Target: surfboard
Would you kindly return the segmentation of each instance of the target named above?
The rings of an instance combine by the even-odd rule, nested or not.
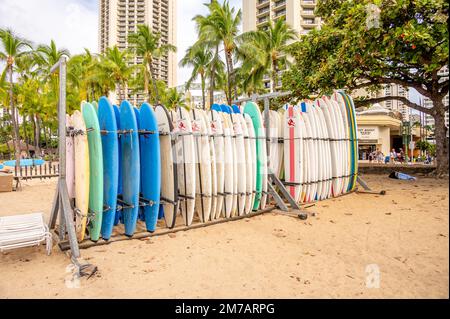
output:
[[[211,164],[211,205],[210,220],[216,220],[217,201],[218,197],[217,188],[217,175],[216,154],[213,133],[212,134],[211,122],[206,111],[199,109],[199,113],[203,118],[205,122],[207,135],[209,141],[210,153],[209,155]]]
[[[222,121],[221,117],[217,111],[211,110],[208,115],[210,120],[211,135],[212,145],[214,145],[215,153],[215,161],[217,181],[217,202],[215,212],[215,219],[220,218],[223,206],[224,200],[225,175],[224,148],[225,150],[224,141],[224,133],[222,125]]]
[[[118,196],[122,196],[122,155],[120,138],[120,134],[117,135],[118,147]],[[113,105],[116,120],[117,130],[121,130],[120,119],[120,110],[118,106],[117,105]],[[122,217],[121,211],[116,211],[114,223],[114,225],[118,225]]]
[[[303,176],[303,140],[301,124],[302,124],[300,115],[298,109],[293,106],[289,106],[285,113],[284,124],[284,148],[285,156],[284,154],[285,179],[287,183],[290,194],[296,202],[299,202],[301,199]]]
[[[98,112],[98,117],[101,133],[103,161],[103,195],[104,205],[106,208],[103,213],[101,234],[104,240],[109,240],[113,230],[117,207],[119,159],[119,151],[117,133],[117,126],[114,108],[106,97],[102,97],[99,101]]]
[[[138,132],[141,131],[140,126],[140,113],[139,109],[135,106],[133,106],[133,108],[136,120]],[[138,220],[141,221],[145,221],[144,210],[143,204],[139,198],[140,205],[139,203],[138,216]],[[142,195],[142,163],[141,166],[141,175],[139,189],[139,197],[143,196]],[[141,149],[141,143],[140,134],[138,133],[139,137],[139,149]],[[140,157],[139,160],[140,162]]]
[[[245,161],[246,187],[245,188],[246,195],[245,208],[245,214],[249,214],[251,212],[253,205],[252,201],[253,197],[253,170],[252,166],[253,160],[253,153],[251,148],[252,146],[249,135],[249,130],[246,122],[244,117],[239,112],[239,118],[241,123],[242,133],[243,131],[245,155],[244,157]],[[235,112],[240,109],[235,110]]]
[[[162,200],[161,211],[163,208],[166,226],[171,229],[171,228],[175,227],[176,217],[179,208],[178,185],[178,165],[176,159],[176,154],[175,141],[171,135],[174,131],[174,126],[172,117],[168,110],[163,105],[157,105],[155,108],[155,114],[158,125],[160,147],[161,179],[161,202]]]
[[[266,142],[265,139],[264,126],[263,128],[261,113],[258,106],[253,102],[247,102],[244,108],[244,113],[250,116],[252,120],[255,132],[256,146],[257,157],[256,166],[256,192],[253,210],[258,210],[260,206],[262,197],[263,185],[263,176],[265,172],[266,159],[265,148],[264,146]]]
[[[122,180],[124,208],[122,212],[125,229],[125,235],[130,237],[135,233],[139,207],[140,173],[140,156],[139,143],[138,126],[134,109],[132,105],[127,101],[123,101],[120,107],[121,129],[122,173]]]
[[[66,138],[66,181],[68,192],[69,198],[75,198],[75,160],[74,147],[73,126],[72,117],[66,114],[66,133],[67,131]]]
[[[99,240],[101,231],[103,212],[103,159],[101,137],[99,124],[96,111],[90,103],[82,103],[82,112],[87,131],[89,150],[90,173],[89,200],[89,210],[88,217],[90,222],[88,226],[89,230],[90,239],[95,242]]]
[[[235,150],[236,154],[235,158],[236,162],[236,172],[238,177],[236,180],[237,207],[236,207],[238,215],[241,216],[245,214],[246,194],[246,190],[247,184],[246,180],[247,176],[246,172],[245,151],[245,143],[242,125],[241,120],[242,117],[240,113],[236,113],[232,112],[231,117],[233,124],[233,129],[235,137]]]
[[[206,222],[210,220],[212,205],[212,183],[211,160],[211,151],[209,143],[208,129],[201,110],[197,109],[192,109],[190,113],[191,122],[194,139],[194,147],[196,179],[195,211],[199,217],[200,222]]]
[[[338,178],[340,173],[339,170],[339,156],[337,127],[336,125],[333,111],[330,109],[330,105],[322,98],[317,101],[318,107],[322,110],[326,124],[326,128],[328,136],[331,139],[330,144],[331,164],[332,172],[331,179],[332,177],[331,186],[331,196],[335,196],[339,187],[339,180]]]
[[[158,124],[155,113],[152,107],[147,103],[143,103],[140,109],[140,144],[141,178],[141,197],[143,198],[145,222],[147,231],[152,232],[156,231],[156,226],[158,219],[161,190],[161,165],[160,144]]]
[[[75,222],[78,241],[83,241],[85,236],[89,204],[90,183],[89,148],[86,128],[83,117],[80,111],[76,110],[74,113],[72,118],[74,130],[74,149],[75,159],[74,163],[75,175],[75,205],[77,209],[77,213],[75,215]]]
[[[192,132],[191,120],[188,111],[183,108],[179,107],[174,111],[172,111],[172,117],[174,121],[175,132],[178,136],[176,143],[177,164],[178,172],[178,181],[179,197],[182,201],[180,205],[181,211],[185,225],[189,227],[192,223],[194,215],[196,187],[195,154],[194,138]]]
[[[233,205],[234,178],[233,157],[233,142],[232,137],[233,133],[231,125],[229,119],[229,115],[223,114],[220,106],[216,104],[211,107],[212,111],[217,111],[217,115],[221,118],[218,120],[222,121],[222,126],[224,138],[223,158],[224,160],[224,187],[223,216],[226,218],[230,218],[232,213]]]
[[[233,197],[231,217],[238,216],[238,187],[239,183],[238,172],[238,158],[237,153],[236,142],[237,136],[234,130],[234,126],[231,107],[224,104],[221,106],[224,118],[224,120],[228,122],[230,129],[232,140],[232,158],[233,180],[233,184],[232,199]]]
[[[255,200],[257,191],[257,157],[256,136],[252,118],[247,114],[243,114],[246,124],[248,132],[250,148],[250,154],[249,159],[251,156],[251,201],[250,199],[251,206],[247,208],[247,212],[249,213],[252,211],[255,204]]]

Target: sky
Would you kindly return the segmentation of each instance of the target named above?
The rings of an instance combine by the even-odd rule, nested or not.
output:
[[[18,34],[30,40],[35,44],[49,44],[51,39],[55,40],[58,47],[66,48],[73,54],[82,53],[86,47],[93,52],[98,52],[98,0],[0,0],[0,28],[10,27]],[[198,14],[206,14],[207,8],[202,4],[207,0],[177,0],[177,36],[178,60],[182,58],[186,49],[196,41],[196,34],[195,25],[191,18]],[[191,69],[178,67],[178,85],[183,84],[190,78]],[[242,0],[230,0],[230,4],[240,10],[242,4]]]
[[[0,28],[10,27],[18,34],[30,40],[35,44],[45,43],[49,44],[51,39],[55,40],[58,47],[66,48],[73,54],[82,53],[86,47],[93,52],[98,52],[98,0],[0,0]],[[196,41],[197,37],[194,23],[191,19],[198,14],[206,14],[207,8],[202,4],[208,0],[177,0],[177,37],[178,61],[182,58],[186,49]],[[189,78],[191,74],[191,69],[178,67],[178,85],[184,84]],[[242,0],[228,0],[237,10],[242,8]],[[412,90],[410,99],[416,102],[420,100],[416,91]]]

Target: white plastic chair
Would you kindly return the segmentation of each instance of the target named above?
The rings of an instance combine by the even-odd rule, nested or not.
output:
[[[41,213],[34,213],[34,214],[11,216],[0,217],[0,252],[13,249],[39,245],[45,241],[47,254],[50,255],[52,247],[52,236],[47,226],[44,221],[43,214]]]

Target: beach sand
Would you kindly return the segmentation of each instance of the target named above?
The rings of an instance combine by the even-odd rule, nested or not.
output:
[[[386,196],[362,194],[353,194],[317,204],[307,210],[317,214],[306,221],[274,213],[270,213],[252,218],[145,240],[124,241],[81,251],[83,259],[98,266],[99,272],[90,279],[82,278],[79,288],[74,288],[67,267],[70,263],[70,259],[55,246],[50,257],[46,256],[44,247],[25,248],[0,254],[0,298],[449,298],[449,195],[448,180],[421,178],[415,182],[393,180],[383,176],[363,176],[373,189],[388,191]],[[54,180],[45,182],[34,181],[25,183],[22,192],[0,193],[0,216],[42,211],[49,217],[56,184]]]

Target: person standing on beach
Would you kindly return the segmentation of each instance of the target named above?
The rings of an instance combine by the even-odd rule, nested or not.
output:
[[[395,162],[397,158],[397,154],[395,150],[396,149],[392,149],[391,153],[390,154],[390,159],[391,163],[395,163]]]

